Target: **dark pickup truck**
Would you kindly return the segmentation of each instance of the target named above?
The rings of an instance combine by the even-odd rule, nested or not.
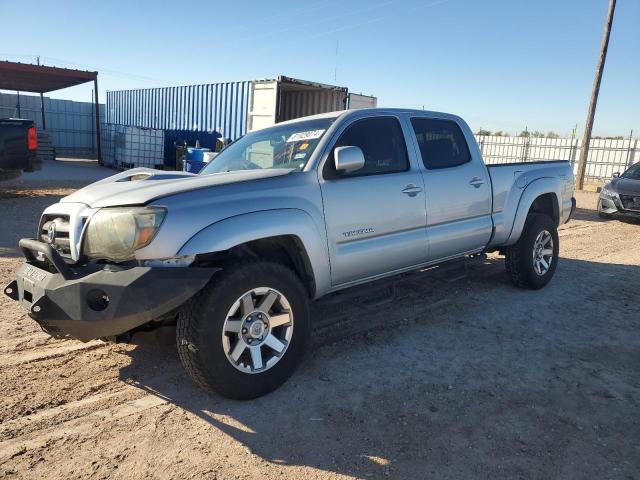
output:
[[[32,120],[24,119],[13,119],[0,119],[0,181],[12,178],[19,176],[22,171],[28,172],[38,170],[41,166],[36,154],[38,145],[36,126]]]

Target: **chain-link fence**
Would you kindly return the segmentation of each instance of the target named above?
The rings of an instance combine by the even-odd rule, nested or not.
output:
[[[500,164],[516,162],[528,162],[562,160],[569,161],[577,174],[577,167],[582,141],[575,138],[551,138],[491,136],[475,135],[483,155],[486,164]],[[622,172],[635,162],[640,161],[638,150],[640,143],[637,139],[592,139],[590,143],[586,169],[585,179],[595,181],[610,178],[614,172]]]

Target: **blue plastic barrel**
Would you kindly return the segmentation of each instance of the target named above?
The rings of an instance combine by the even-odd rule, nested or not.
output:
[[[208,148],[203,148],[187,147],[187,157],[184,163],[184,171],[192,173],[199,173],[206,164],[204,161],[204,153],[212,151]]]
[[[190,160],[186,159],[188,160],[184,160],[184,165],[183,170],[187,172],[194,173],[198,173],[207,165],[205,162],[194,160]]]
[[[209,152],[211,150],[208,148],[204,148],[188,147],[187,150],[187,160],[197,161],[202,162],[204,161],[204,154],[205,152]]]

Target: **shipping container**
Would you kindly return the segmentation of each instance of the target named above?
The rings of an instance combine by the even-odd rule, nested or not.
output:
[[[266,127],[282,121],[314,114],[347,109],[348,88],[280,76],[276,79],[223,83],[200,85],[107,92],[107,123],[167,130],[184,130],[208,132],[234,141],[248,131]]]
[[[165,130],[182,130],[212,132],[217,132],[230,138],[237,138],[246,132],[246,118],[251,82],[230,82],[224,83],[145,89],[116,91],[107,91],[107,123]]]
[[[344,87],[340,87],[290,78],[281,75],[277,80],[264,80],[252,82],[249,109],[247,130],[251,131],[267,127],[279,122],[293,119],[310,115],[346,109],[348,89]]]

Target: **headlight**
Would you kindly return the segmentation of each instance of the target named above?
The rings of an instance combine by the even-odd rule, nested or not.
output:
[[[617,197],[617,193],[608,186],[606,186],[601,189],[600,196],[610,199],[613,199]]]
[[[124,261],[133,259],[135,250],[139,249],[149,244],[156,234],[166,214],[166,209],[159,207],[126,207],[124,208],[105,208],[98,211],[90,220],[86,232],[84,242],[84,254],[91,258],[107,259],[113,261]]]

